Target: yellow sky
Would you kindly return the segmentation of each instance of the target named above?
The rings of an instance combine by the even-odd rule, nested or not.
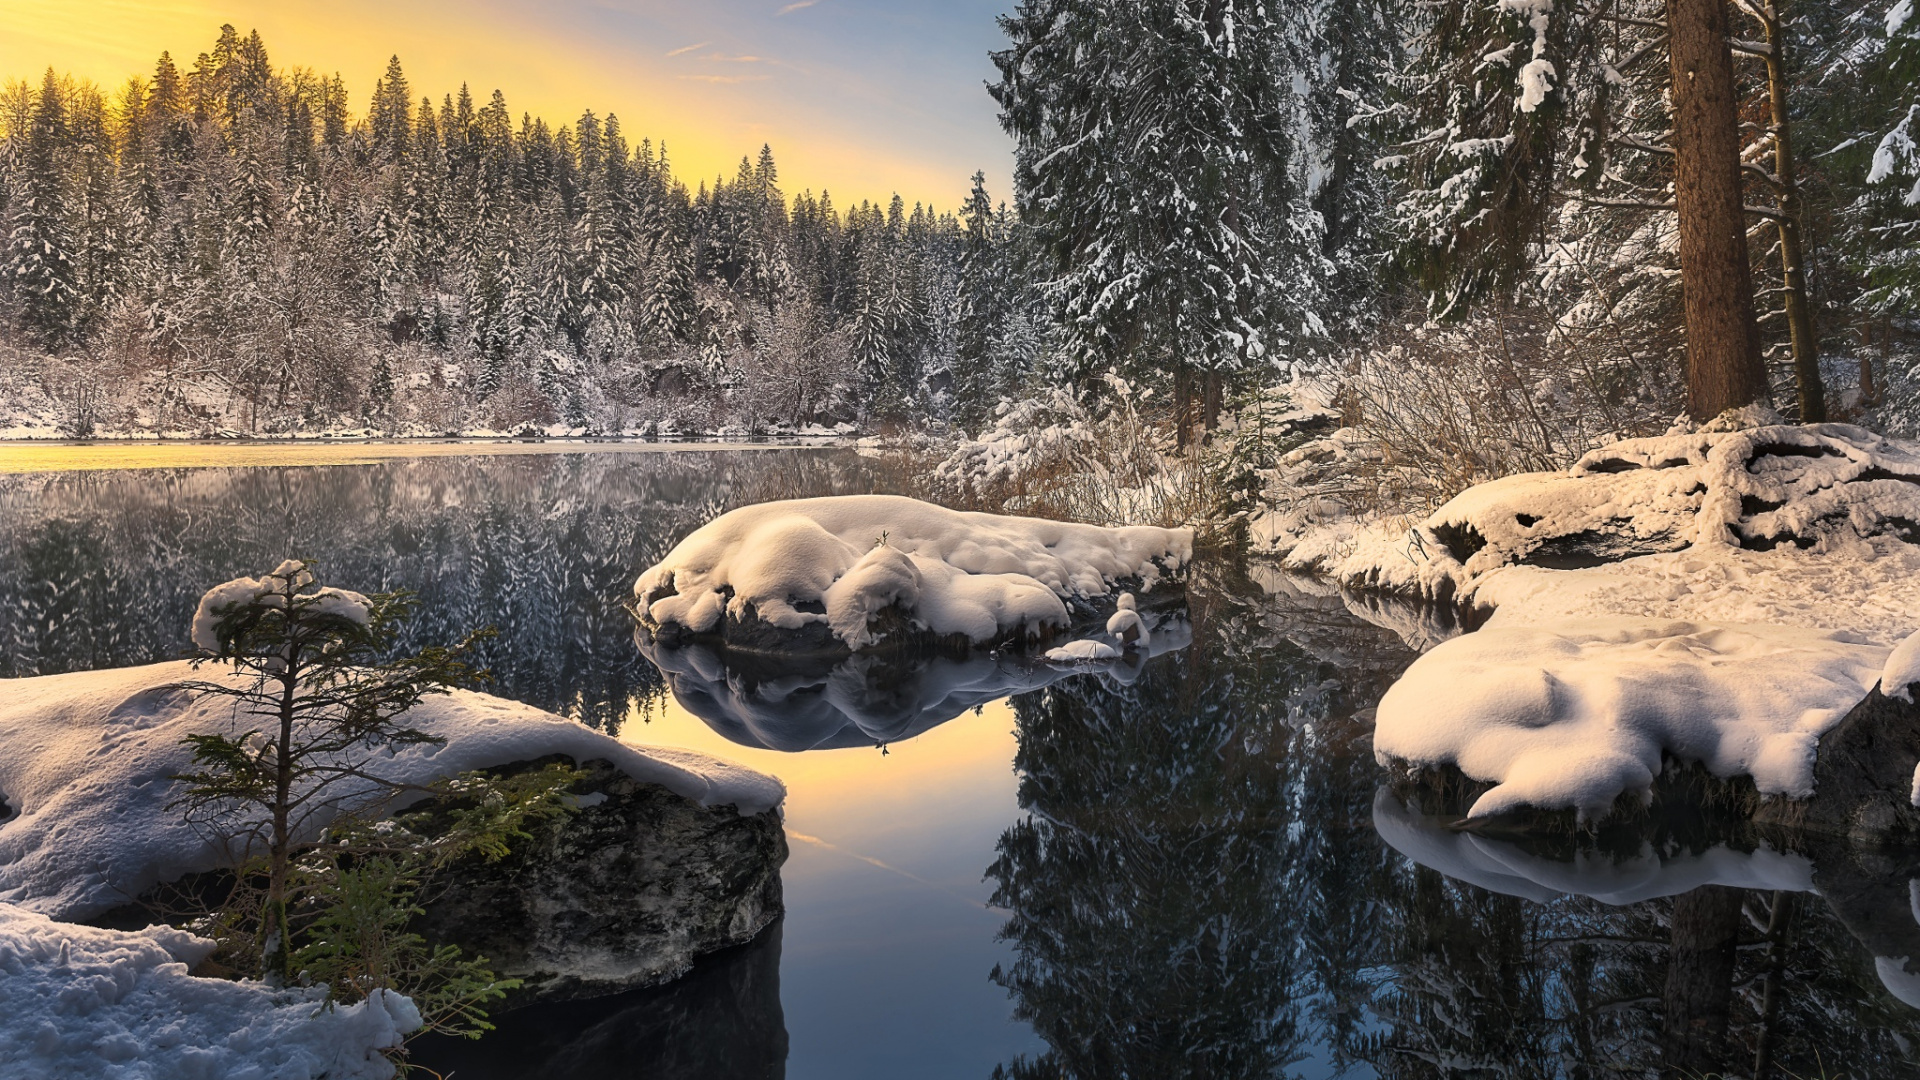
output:
[[[985,169],[997,197],[1004,196],[1010,144],[998,130],[983,83],[993,73],[984,53],[995,45],[997,0],[948,0],[944,3],[868,0],[666,2],[657,0],[333,0],[322,3],[219,2],[211,0],[0,0],[0,77],[21,79],[53,67],[115,90],[130,74],[149,74],[160,51],[169,50],[183,70],[212,43],[222,22],[261,32],[276,67],[303,66],[344,75],[360,114],[390,54],[400,54],[414,94],[438,98],[467,81],[479,102],[500,88],[516,116],[529,111],[555,124],[575,120],[584,108],[617,113],[631,142],[646,136],[669,143],[676,173],[691,185],[718,172],[731,175],[740,156],[772,143],[787,191],[830,189],[841,206],[860,198],[885,199],[893,192],[954,209],[975,169]]]

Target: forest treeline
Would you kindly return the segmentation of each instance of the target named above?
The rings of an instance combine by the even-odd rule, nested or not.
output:
[[[0,94],[0,208],[9,229],[0,274],[0,429],[86,431],[764,431],[846,423],[979,430],[1001,399],[1059,387],[1152,389],[1178,431],[1215,424],[1237,395],[1306,372],[1335,377],[1351,417],[1389,418],[1410,446],[1452,441],[1476,461],[1530,439],[1559,459],[1591,435],[1661,426],[1683,407],[1688,366],[1667,10],[1659,0],[1380,0],[1277,6],[1240,0],[1024,0],[1005,18],[993,92],[1016,147],[1013,207],[993,202],[979,177],[957,212],[786,194],[769,147],[689,189],[658,145],[589,110],[563,125],[511,111],[503,94],[417,93],[397,57],[366,98],[337,77],[273,65],[260,38],[229,28],[184,70],[170,58],[111,92],[51,72]],[[1774,405],[1793,416],[1868,419],[1894,431],[1920,427],[1914,315],[1920,314],[1920,23],[1911,0],[1739,0],[1711,34],[1733,63],[1740,179],[1753,340]],[[1488,401],[1515,431],[1485,430]]]
[[[628,139],[617,117],[587,111],[568,125],[512,113],[503,94],[417,96],[395,57],[362,112],[340,77],[274,67],[260,37],[230,27],[184,71],[168,56],[112,94],[50,71],[36,84],[13,82],[0,99],[0,204],[9,225],[0,307],[8,331],[0,371],[17,403],[41,402],[72,434],[104,429],[287,431],[365,426],[393,431],[494,430],[688,431],[947,417],[1016,384],[1038,357],[1045,318],[1012,267],[1018,228],[1006,206],[993,207],[978,177],[962,217],[901,200],[836,207],[829,193],[785,195],[771,148],[691,190],[673,173],[666,146]]]

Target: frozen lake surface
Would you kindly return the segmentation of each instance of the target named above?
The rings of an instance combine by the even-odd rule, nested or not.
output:
[[[677,984],[605,999],[511,1011],[486,1041],[422,1046],[416,1060],[467,1080],[494,1077],[1006,1078],[1588,1076],[1659,1073],[1876,1077],[1920,1076],[1920,983],[1898,960],[1920,957],[1920,858],[1764,848],[1679,824],[1631,837],[1492,839],[1452,831],[1383,793],[1370,742],[1373,705],[1415,654],[1380,624],[1429,618],[1420,610],[1373,610],[1256,567],[1203,563],[1192,583],[1184,646],[1120,673],[1055,675],[1004,660],[765,670],[681,650],[649,660],[619,604],[637,575],[701,522],[736,506],[772,498],[896,490],[883,465],[849,450],[698,449],[377,455],[292,447],[244,467],[130,456],[101,468],[0,475],[0,677],[152,662],[184,650],[187,617],[205,587],[296,555],[317,560],[327,582],[364,591],[404,587],[421,594],[421,642],[492,624],[495,692],[573,717],[632,742],[692,746],[779,775],[789,784],[785,919],[753,944],[710,957]]]

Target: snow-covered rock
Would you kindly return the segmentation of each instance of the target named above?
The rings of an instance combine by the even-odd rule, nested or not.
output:
[[[863,495],[772,502],[734,510],[701,527],[640,576],[635,586],[636,611],[653,627],[741,643],[747,628],[760,624],[774,628],[775,638],[827,648],[863,650],[918,634],[976,644],[1041,637],[1071,625],[1123,587],[1149,592],[1185,568],[1192,554],[1192,531],[1143,526],[1114,528],[956,511],[900,496]]]
[[[354,1005],[327,1008],[324,988],[276,990],[257,982],[195,978],[187,972],[212,951],[215,943],[163,926],[132,933],[59,923],[12,904],[0,903],[0,1074],[14,1080],[68,1080],[80,1077],[113,1077],[122,1080],[204,1080],[246,1077],[282,1080],[386,1080],[396,1070],[380,1050],[398,1046],[422,1021],[408,998],[383,991]]]
[[[1117,658],[1122,655],[1121,650],[1107,642],[1096,639],[1078,639],[1048,650],[1044,655],[1048,661],[1060,663],[1079,663],[1103,661]]]
[[[1470,818],[1529,808],[1603,815],[1623,792],[1647,792],[1668,758],[1702,764],[1717,778],[1752,777],[1760,793],[1804,800],[1813,794],[1816,745],[1875,687],[1888,650],[1848,633],[1775,626],[1724,626],[1644,619],[1608,618],[1542,626],[1490,627],[1443,643],[1414,663],[1379,703],[1374,746],[1381,763],[1456,767],[1469,778],[1495,784],[1473,804]]]
[[[234,864],[239,853],[221,850],[167,805],[178,790],[171,777],[191,767],[187,734],[236,731],[233,702],[182,690],[181,683],[223,677],[218,668],[177,663],[0,681],[0,798],[14,814],[0,823],[0,900],[64,919],[84,918],[135,899],[160,882]],[[635,780],[658,784],[703,806],[735,806],[742,815],[763,813],[781,803],[785,788],[771,777],[685,749],[633,747],[563,718],[512,701],[465,691],[428,698],[408,715],[408,724],[445,739],[445,743],[410,746],[376,757],[369,770],[392,783],[424,784],[459,773],[562,754],[576,761],[604,760]]]
[[[1738,623],[1777,623],[1859,631],[1889,645],[1920,628],[1920,592],[1909,585],[1920,569],[1920,447],[1845,425],[1768,425],[1737,430],[1700,432],[1627,440],[1589,452],[1569,472],[1514,475],[1470,488],[1411,528],[1384,523],[1303,541],[1292,548],[1287,565],[1323,572],[1352,587],[1381,589],[1496,609],[1495,624],[1614,614]]]

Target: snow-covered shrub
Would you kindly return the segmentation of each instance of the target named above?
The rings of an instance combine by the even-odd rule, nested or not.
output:
[[[932,471],[928,482],[938,500],[962,507],[1107,525],[1154,524],[1168,527],[1216,525],[1221,497],[1219,478],[1201,447],[1176,452],[1171,424],[1151,407],[1151,391],[1139,391],[1124,379],[1109,374],[1099,395],[1055,387],[1035,396],[1000,404],[993,423],[975,439],[962,440]]]

